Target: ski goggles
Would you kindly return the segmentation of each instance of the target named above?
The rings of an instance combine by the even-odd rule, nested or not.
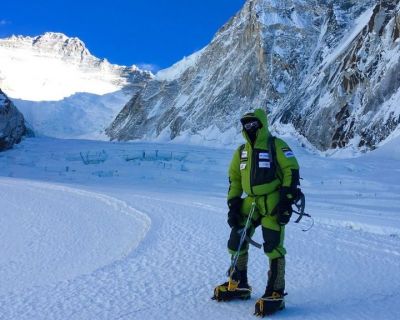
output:
[[[255,120],[254,121],[248,122],[244,124],[243,125],[244,129],[247,130],[252,130],[260,128],[260,124],[259,121]]]

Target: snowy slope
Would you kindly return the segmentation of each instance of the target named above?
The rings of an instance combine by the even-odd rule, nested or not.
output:
[[[185,57],[170,67],[159,71],[156,75],[155,77],[157,80],[164,81],[172,81],[178,79],[186,69],[190,68],[195,66],[204,49],[196,52],[187,57]]]
[[[254,290],[253,299],[244,302],[218,303],[210,300],[213,287],[224,280],[229,261],[225,246],[229,232],[226,222],[227,169],[233,150],[170,144],[138,143],[113,143],[78,140],[27,139],[15,148],[0,155],[0,191],[7,197],[0,197],[1,215],[0,232],[2,252],[7,252],[0,260],[0,316],[5,319],[252,319],[255,300],[265,291],[267,259],[259,249],[251,248],[249,278]],[[280,319],[398,319],[400,291],[400,226],[399,139],[393,139],[391,144],[356,159],[331,159],[312,154],[289,140],[301,164],[304,190],[307,196],[307,210],[315,219],[315,226],[307,233],[302,232],[300,226],[290,223],[287,232],[288,265],[287,272],[287,309],[273,318]],[[53,275],[47,278],[40,266]],[[258,230],[254,238],[260,242],[261,235]],[[54,255],[55,259],[49,259],[48,254]]]
[[[129,96],[122,91],[118,91],[109,94],[101,95],[86,93],[78,93],[58,101],[46,101],[38,102],[14,99],[26,120],[35,131],[35,134],[39,136],[47,136],[67,139],[74,138],[105,139],[104,130],[119,112],[124,104],[129,101]]]

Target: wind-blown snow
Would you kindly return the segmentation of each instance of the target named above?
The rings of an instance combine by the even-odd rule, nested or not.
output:
[[[252,300],[218,304],[210,299],[214,285],[225,281],[229,260],[225,244],[230,231],[226,222],[227,169],[233,150],[170,144],[140,143],[118,143],[37,138],[25,140],[14,149],[0,154],[0,203],[1,211],[0,244],[3,254],[0,260],[0,310],[3,319],[253,319],[254,302],[264,293],[268,261],[263,252],[252,247],[250,251],[249,278],[253,291]],[[400,291],[400,229],[399,140],[395,139],[378,150],[354,159],[332,159],[313,154],[286,137],[301,163],[302,187],[307,197],[307,212],[313,215],[316,225],[308,232],[302,232],[300,226],[290,222],[286,231],[287,261],[287,308],[275,318],[308,319],[377,319],[393,320],[398,318]],[[255,241],[262,241],[259,229],[255,235]],[[303,227],[310,221],[304,220]]]

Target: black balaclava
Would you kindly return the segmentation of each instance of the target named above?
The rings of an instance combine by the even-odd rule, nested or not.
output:
[[[243,119],[242,121],[243,129],[247,134],[251,143],[254,144],[256,139],[257,133],[257,132],[262,126],[261,122],[256,118],[249,118],[247,119]],[[257,122],[257,126],[254,126],[248,129],[245,128],[245,124],[255,122],[255,121]]]
[[[254,144],[255,140],[256,140],[256,136],[258,128],[256,129],[245,130],[252,144]]]

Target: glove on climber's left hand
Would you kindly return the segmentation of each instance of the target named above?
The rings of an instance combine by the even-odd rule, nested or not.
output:
[[[236,197],[229,200],[228,201],[229,212],[228,213],[228,223],[231,228],[240,226],[239,225],[241,213],[241,211],[242,200],[240,197]]]
[[[289,222],[292,215],[292,206],[294,198],[290,188],[288,187],[282,187],[280,190],[280,198],[277,207],[277,220],[278,224],[282,225],[282,226],[287,224]]]

